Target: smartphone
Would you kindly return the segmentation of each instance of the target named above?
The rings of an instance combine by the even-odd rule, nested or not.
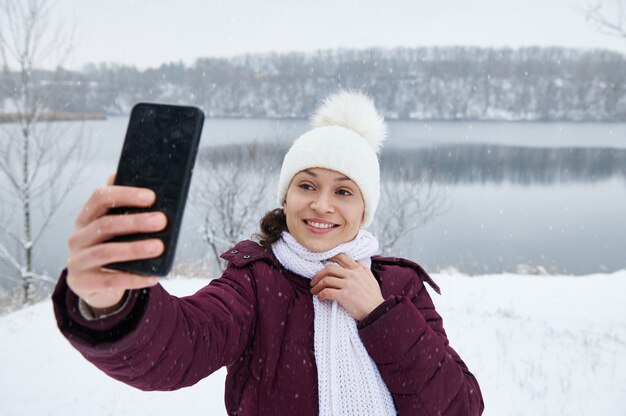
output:
[[[161,211],[167,216],[167,227],[159,232],[117,236],[109,241],[134,241],[152,238],[158,238],[163,241],[165,248],[164,253],[157,258],[107,264],[107,268],[143,275],[166,276],[171,269],[173,262],[187,197],[204,121],[204,113],[196,107],[148,103],[138,103],[132,109],[114,183],[116,185],[149,188],[156,193],[156,202],[150,208],[118,207],[109,210],[109,214],[120,215],[154,211]]]

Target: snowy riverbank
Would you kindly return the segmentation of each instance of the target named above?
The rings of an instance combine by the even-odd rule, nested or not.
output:
[[[431,293],[444,322],[452,346],[460,353],[479,380],[486,403],[485,415],[497,416],[514,415],[589,415],[612,416],[623,415],[626,403],[626,270],[608,275],[572,276],[539,276],[501,275],[470,277],[455,275],[432,275],[442,288],[442,297]],[[190,388],[175,392],[140,392],[115,381],[102,374],[83,359],[59,333],[54,322],[51,303],[46,302],[0,317],[0,415],[164,415],[177,414],[210,416],[225,414],[223,402],[224,369]],[[180,296],[192,293],[208,281],[199,279],[172,279],[163,283],[170,292]]]

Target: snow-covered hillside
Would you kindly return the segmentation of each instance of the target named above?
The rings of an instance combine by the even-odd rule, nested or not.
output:
[[[433,297],[442,316],[452,345],[461,355],[478,378],[486,403],[485,415],[499,416],[514,415],[579,415],[618,416],[626,413],[626,270],[609,275],[595,275],[579,277],[502,275],[471,277],[456,275],[433,275],[441,286],[443,295]],[[175,392],[140,392],[115,381],[102,374],[83,359],[58,332],[54,320],[51,303],[47,301],[0,318],[0,415],[168,415],[175,414],[211,416],[225,414],[223,402],[223,380],[226,373],[222,370],[191,388]],[[208,282],[198,279],[170,279],[163,286],[176,295],[190,294]]]

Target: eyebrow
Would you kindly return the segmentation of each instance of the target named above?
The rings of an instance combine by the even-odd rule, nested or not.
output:
[[[312,176],[317,178],[318,176],[317,174],[307,169],[306,169],[301,172],[304,172]],[[341,177],[335,178],[335,181],[344,181],[346,180],[351,181],[351,179],[347,177],[343,176]]]

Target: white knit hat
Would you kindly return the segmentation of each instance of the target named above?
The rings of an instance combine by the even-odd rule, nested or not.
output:
[[[278,203],[284,205],[288,188],[294,176],[303,170],[316,167],[330,169],[344,174],[357,184],[363,196],[365,207],[363,227],[371,224],[380,198],[380,174],[378,154],[386,135],[386,127],[383,119],[377,112],[371,99],[360,92],[348,91],[340,91],[324,99],[311,118],[312,130],[305,133],[295,141],[285,156],[281,169],[278,188]]]

